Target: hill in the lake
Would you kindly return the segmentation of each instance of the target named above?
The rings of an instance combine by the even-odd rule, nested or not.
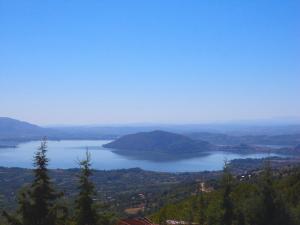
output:
[[[104,145],[104,147],[109,148],[120,150],[150,152],[178,153],[198,152],[205,151],[210,149],[210,143],[203,141],[196,141],[182,135],[158,130],[158,131],[147,132],[143,132],[134,134],[126,135],[108,144]]]

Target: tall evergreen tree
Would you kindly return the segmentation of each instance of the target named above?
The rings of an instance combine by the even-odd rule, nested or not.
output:
[[[47,148],[47,143],[45,139],[41,143],[41,145],[34,158],[34,167],[35,165],[34,174],[34,180],[31,186],[32,193],[30,193],[33,203],[32,207],[33,207],[34,216],[33,225],[51,225],[55,224],[55,211],[54,213],[55,202],[59,196],[52,187],[50,179],[47,168],[49,160],[46,156]]]
[[[55,203],[59,196],[52,187],[51,181],[48,175],[48,170],[47,168],[49,160],[46,156],[47,150],[47,142],[45,138],[44,138],[34,157],[34,180],[29,188],[21,192],[18,201],[19,207],[17,216],[12,216],[5,212],[4,211],[4,215],[7,219],[9,223],[13,225],[17,224],[26,225],[55,225],[56,221]],[[20,217],[20,220],[16,219]]]
[[[86,155],[86,159],[82,160],[79,164],[80,164],[81,171],[79,177],[79,187],[78,185],[79,193],[78,197],[76,200],[76,224],[79,225],[96,225],[97,223],[97,213],[94,207],[93,201],[93,197],[95,193],[93,184],[90,180],[90,176],[92,175],[92,172],[90,168],[91,166],[91,158],[89,153],[87,150]]]
[[[225,162],[223,173],[222,182],[221,180],[222,190],[222,203],[221,208],[222,208],[224,212],[221,220],[221,224],[224,225],[231,225],[233,224],[234,214],[234,208],[233,201],[231,197],[232,190],[233,186],[233,177],[230,172],[228,166],[227,162]]]
[[[284,224],[287,225],[292,224],[292,220],[284,203],[274,188],[273,183],[272,171],[271,169],[270,162],[268,162],[264,170],[261,182],[260,183],[260,187],[261,199],[259,211],[257,212],[258,218],[257,225],[280,225]]]
[[[204,196],[202,188],[202,184],[201,182],[201,187],[199,188],[201,188],[199,192],[199,225],[204,225],[205,223],[205,205]]]

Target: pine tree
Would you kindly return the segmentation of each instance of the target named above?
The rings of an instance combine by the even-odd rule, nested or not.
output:
[[[199,208],[200,206],[199,211],[199,225],[204,225],[205,221],[205,211],[204,213],[205,207],[205,203],[203,193],[202,186],[199,194]]]
[[[30,196],[33,202],[32,206],[34,215],[33,225],[51,225],[55,224],[55,211],[54,213],[55,202],[59,196],[52,187],[51,181],[48,175],[48,170],[47,168],[49,160],[46,156],[47,148],[47,143],[45,139],[41,143],[41,145],[34,158],[34,167],[35,165],[34,174],[34,180],[31,186],[31,190]]]
[[[93,184],[90,180],[90,176],[92,175],[92,172],[90,168],[91,166],[91,162],[90,155],[87,150],[86,155],[86,159],[82,160],[79,164],[80,164],[81,172],[79,176],[79,183],[78,190],[79,188],[79,193],[78,197],[76,201],[76,224],[79,225],[96,225],[97,223],[97,215],[93,202],[93,197],[95,193]]]
[[[225,162],[223,173],[222,182],[221,180],[222,184],[222,208],[224,211],[221,222],[222,225],[232,225],[234,217],[234,209],[233,202],[231,198],[232,189],[233,183],[233,178],[229,170],[227,162]]]
[[[261,183],[260,184],[261,201],[259,210],[261,211],[257,212],[258,216],[259,214],[257,224],[260,225],[279,225],[283,224],[287,225],[292,224],[292,220],[284,203],[280,198],[280,197],[276,192],[273,186],[273,181],[272,172],[270,164],[270,162],[267,162],[267,164],[264,170]]]
[[[16,216],[12,216],[5,212],[3,214],[4,216],[10,224],[14,225],[18,224],[23,225],[55,225],[56,219],[55,204],[59,196],[52,187],[47,168],[49,160],[46,156],[47,150],[47,142],[45,138],[44,138],[34,157],[34,179],[31,185],[28,189],[21,191],[18,201],[19,208]],[[16,219],[20,217],[20,220]]]

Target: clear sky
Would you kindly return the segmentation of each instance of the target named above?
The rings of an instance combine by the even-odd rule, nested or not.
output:
[[[237,0],[118,0],[83,0],[79,1],[73,0],[0,0],[0,116],[7,116],[41,124],[83,124],[147,122],[158,123],[192,123],[254,119],[300,117],[300,0],[253,0],[249,1]]]

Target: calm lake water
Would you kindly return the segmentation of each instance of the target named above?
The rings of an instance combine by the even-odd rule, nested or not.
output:
[[[92,156],[92,167],[95,169],[105,170],[129,168],[139,167],[145,170],[171,172],[185,172],[209,170],[218,170],[222,169],[225,159],[229,160],[241,158],[263,158],[271,155],[263,154],[259,154],[241,155],[232,153],[218,152],[213,152],[209,155],[194,158],[168,162],[156,162],[144,160],[139,160],[117,154],[111,150],[100,147],[105,144],[111,141],[73,140],[65,140],[61,141],[48,141],[48,156],[50,159],[49,168],[73,168],[78,167],[78,161],[84,157],[87,146]],[[9,167],[15,167],[32,168],[33,156],[41,142],[38,141],[33,141],[31,142],[23,143],[18,146],[18,148],[0,148],[0,166]]]

